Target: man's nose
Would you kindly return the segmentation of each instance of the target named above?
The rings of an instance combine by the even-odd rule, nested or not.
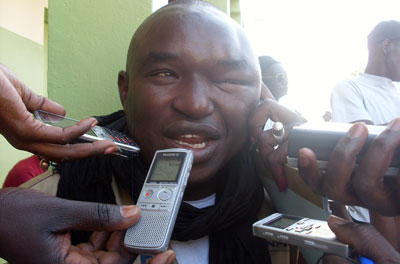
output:
[[[214,110],[214,105],[210,97],[211,87],[210,83],[205,79],[199,76],[193,77],[186,81],[182,82],[179,90],[179,94],[175,98],[173,102],[173,107],[179,112],[191,118],[195,119],[199,119],[207,116],[211,114]]]

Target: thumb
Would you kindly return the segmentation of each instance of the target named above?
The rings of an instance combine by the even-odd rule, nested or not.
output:
[[[138,222],[140,218],[141,212],[140,208],[134,205],[122,206],[99,203],[81,202],[77,201],[63,200],[62,209],[65,212],[63,221],[64,225],[59,231],[81,230],[88,231],[111,231],[124,230]]]
[[[400,255],[380,233],[370,224],[364,224],[354,223],[335,216],[330,216],[328,219],[328,224],[331,229],[339,240],[349,245],[353,248],[360,254],[369,258],[375,261],[375,263],[388,263],[387,260],[394,260],[399,261]]]

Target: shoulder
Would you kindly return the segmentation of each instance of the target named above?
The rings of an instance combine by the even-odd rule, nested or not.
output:
[[[19,186],[19,187],[37,190],[45,193],[51,195],[56,196],[60,175],[56,173],[52,170],[48,170],[48,171],[38,176]]]
[[[37,156],[33,155],[26,159],[19,161],[11,170],[8,174],[5,181],[3,186],[6,187],[16,187],[41,174],[46,171],[41,168],[39,164],[40,162],[39,158]]]
[[[352,77],[354,78],[348,78],[341,81],[334,86],[332,94],[338,93],[338,94],[354,92],[360,89],[360,86],[358,82],[358,78],[356,77]]]

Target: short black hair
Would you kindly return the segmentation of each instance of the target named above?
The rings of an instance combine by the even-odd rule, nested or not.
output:
[[[264,74],[264,73],[270,66],[277,63],[280,63],[271,57],[269,56],[261,56],[258,58],[262,74],[263,76]]]
[[[383,21],[376,25],[373,30],[372,30],[368,36],[368,43],[370,44],[374,44],[382,41],[386,39],[392,40],[396,39],[400,39],[400,22],[399,22],[395,20],[390,20],[388,21]]]

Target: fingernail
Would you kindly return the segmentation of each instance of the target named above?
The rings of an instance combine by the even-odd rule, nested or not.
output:
[[[350,129],[348,133],[350,136],[355,137],[360,137],[364,131],[365,128],[364,127],[361,123],[357,123],[353,125]]]
[[[168,258],[167,263],[172,263],[175,259],[176,256],[174,251],[170,250],[168,250],[164,253],[167,253],[169,255]]]
[[[309,161],[306,155],[303,155],[299,153],[299,157],[298,162],[300,167],[305,168],[307,168],[309,164]]]
[[[138,214],[140,209],[136,206],[132,205],[128,206],[122,206],[120,207],[120,211],[121,215],[125,218],[130,218],[136,216]]]
[[[334,216],[330,216],[328,219],[329,224],[332,225],[336,226],[337,225],[342,225],[347,223],[347,221],[341,218]]]
[[[285,178],[283,177],[281,177],[277,179],[278,187],[279,192],[282,192],[286,190],[287,188],[287,182]]]
[[[104,154],[110,154],[116,151],[117,151],[118,148],[115,146],[110,146],[112,147],[108,147],[105,151]]]
[[[277,185],[279,192],[282,192],[286,190],[287,188],[287,183],[286,179],[284,175],[283,167],[281,166],[279,169],[279,174],[276,180]]]
[[[95,127],[98,123],[98,121],[96,120],[94,120],[91,125],[91,128]]]
[[[400,129],[400,121],[398,118],[393,120],[392,121],[389,126],[393,129],[399,131]]]

